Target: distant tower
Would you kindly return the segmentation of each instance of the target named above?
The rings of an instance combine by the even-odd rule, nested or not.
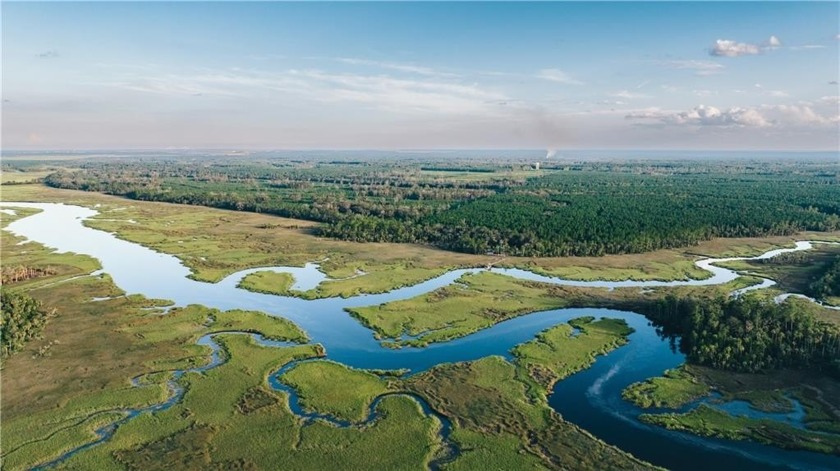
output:
[[[540,170],[540,162],[536,162],[533,167],[534,167],[535,170]]]

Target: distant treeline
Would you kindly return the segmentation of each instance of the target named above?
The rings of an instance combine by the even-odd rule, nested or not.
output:
[[[656,323],[664,334],[681,336],[680,348],[686,355],[689,362],[719,369],[743,372],[757,372],[782,368],[823,368],[835,374],[840,373],[840,329],[836,326],[816,320],[813,315],[800,309],[793,303],[787,302],[780,304],[752,297],[706,299],[702,298],[679,298],[671,296],[637,308]]]
[[[461,167],[448,167],[444,166],[440,167],[434,167],[426,166],[421,168],[422,171],[453,172],[464,172],[487,173],[495,173],[497,169],[489,168]]]
[[[388,166],[247,164],[238,161],[234,163],[123,162],[87,164],[81,171],[58,172],[44,179],[50,186],[101,192],[137,199],[192,204],[312,220],[325,223],[318,228],[321,235],[347,240],[422,243],[468,253],[499,253],[523,256],[582,256],[638,252],[691,245],[713,237],[788,235],[803,230],[826,231],[840,229],[840,178],[820,167],[799,173],[788,167],[747,169],[740,175],[722,164],[664,164],[658,167],[610,164],[609,171],[593,170],[559,171],[527,179],[508,175],[499,167],[491,177],[462,179],[418,173],[420,169],[475,171],[483,168],[447,165]]]

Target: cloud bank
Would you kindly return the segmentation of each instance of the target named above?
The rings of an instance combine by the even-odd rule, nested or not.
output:
[[[826,113],[821,113],[811,104],[783,105],[764,105],[757,107],[735,107],[724,109],[701,104],[687,111],[674,112],[655,109],[642,110],[625,115],[626,120],[654,121],[660,124],[683,126],[740,127],[760,128],[771,127],[836,126],[840,121],[840,115],[832,114],[830,110]],[[834,97],[824,97],[821,104],[830,103]]]

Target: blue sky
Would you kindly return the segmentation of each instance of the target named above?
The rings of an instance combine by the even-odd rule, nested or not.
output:
[[[444,3],[3,3],[3,147],[7,149],[194,148],[559,148],[786,149],[838,149],[839,3]]]

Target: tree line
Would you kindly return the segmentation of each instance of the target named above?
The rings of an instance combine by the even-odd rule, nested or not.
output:
[[[840,229],[840,177],[820,167],[799,174],[786,167],[745,170],[739,174],[723,164],[616,164],[580,165],[577,171],[557,171],[528,179],[500,177],[481,180],[433,177],[422,173],[421,168],[470,168],[450,165],[313,165],[280,163],[115,162],[83,165],[83,170],[58,172],[44,179],[50,186],[108,193],[136,199],[200,205],[311,220],[323,223],[318,230],[321,235],[347,240],[423,243],[465,253],[500,253],[522,256],[596,256],[606,254],[633,253],[690,245],[715,237],[737,237],[787,235],[803,230],[826,231]]]
[[[18,282],[40,277],[53,275],[56,274],[56,270],[51,267],[33,267],[22,265],[16,266],[4,266],[0,272],[0,284],[5,284]]]
[[[723,298],[679,298],[671,296],[637,307],[656,324],[663,335],[680,336],[680,349],[691,363],[737,372],[758,372],[782,368],[822,368],[834,374],[840,374],[840,329],[836,326],[820,321],[791,302],[778,303],[753,297]]]

